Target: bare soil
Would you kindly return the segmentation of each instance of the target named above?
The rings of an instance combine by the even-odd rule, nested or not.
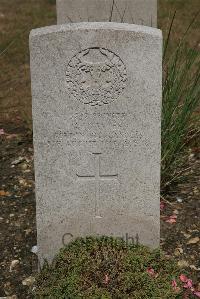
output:
[[[0,297],[15,295],[19,298],[32,298],[28,296],[28,287],[22,284],[23,280],[32,275],[37,268],[37,259],[35,254],[31,253],[31,249],[36,243],[35,204],[34,183],[33,160],[33,156],[32,137],[29,131],[25,129],[22,122],[8,123],[0,124],[0,128],[4,128],[6,135],[0,137],[0,212],[0,290]]]

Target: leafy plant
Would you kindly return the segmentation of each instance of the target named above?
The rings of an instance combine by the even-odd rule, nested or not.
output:
[[[180,274],[179,270],[174,262],[165,258],[158,250],[152,250],[140,245],[127,245],[124,241],[108,237],[95,238],[89,237],[85,239],[78,239],[61,250],[51,265],[46,263],[36,280],[34,294],[35,298],[77,298],[97,299],[100,298],[113,298],[162,299],[169,299],[178,298],[177,296],[181,294],[181,289],[178,289],[178,284],[173,287],[173,281],[178,278]]]
[[[170,43],[170,37],[175,15],[174,15],[164,49],[163,62],[164,70],[163,77],[163,96],[162,119],[162,188],[163,188],[180,178],[184,171],[185,161],[185,152],[186,154],[188,140],[198,134],[199,118],[198,114],[196,118],[194,112],[196,111],[200,101],[200,52],[194,47],[192,50],[185,45],[185,39],[192,24],[194,23],[195,19],[191,22],[179,44],[172,55],[168,55],[168,51]]]

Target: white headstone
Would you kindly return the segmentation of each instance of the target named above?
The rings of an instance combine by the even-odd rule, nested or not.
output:
[[[140,243],[155,247],[159,245],[160,220],[159,216],[160,170],[160,132],[162,60],[162,36],[160,30],[136,25],[112,23],[80,23],[49,27],[33,30],[30,36],[30,44],[33,110],[36,191],[37,205],[37,230],[40,261],[44,258],[51,259],[62,245],[80,236],[95,235],[104,235],[121,237],[129,241],[136,240],[138,235]]]
[[[117,22],[137,24],[154,27],[157,27],[157,0],[93,0],[57,0],[57,23],[60,24],[72,22],[74,23],[79,22],[110,22],[108,21]]]

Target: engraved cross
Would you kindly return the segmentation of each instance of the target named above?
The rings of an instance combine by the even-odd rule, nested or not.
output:
[[[95,181],[95,213],[96,217],[102,217],[99,215],[97,215],[98,211],[98,205],[100,201],[100,185],[101,181],[107,181],[114,180],[118,179],[118,174],[112,174],[102,175],[100,172],[100,157],[101,153],[93,153],[94,157],[94,168],[95,170],[94,175],[81,175],[77,174],[77,176],[79,180],[90,181]]]

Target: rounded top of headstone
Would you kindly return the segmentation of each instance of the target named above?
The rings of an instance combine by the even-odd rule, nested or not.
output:
[[[32,38],[38,36],[62,32],[81,30],[112,30],[130,32],[141,33],[139,34],[149,35],[157,37],[162,38],[162,31],[159,29],[151,27],[139,25],[125,23],[107,22],[82,22],[78,23],[73,23],[58,25],[48,26],[31,30],[30,34],[30,38]]]

